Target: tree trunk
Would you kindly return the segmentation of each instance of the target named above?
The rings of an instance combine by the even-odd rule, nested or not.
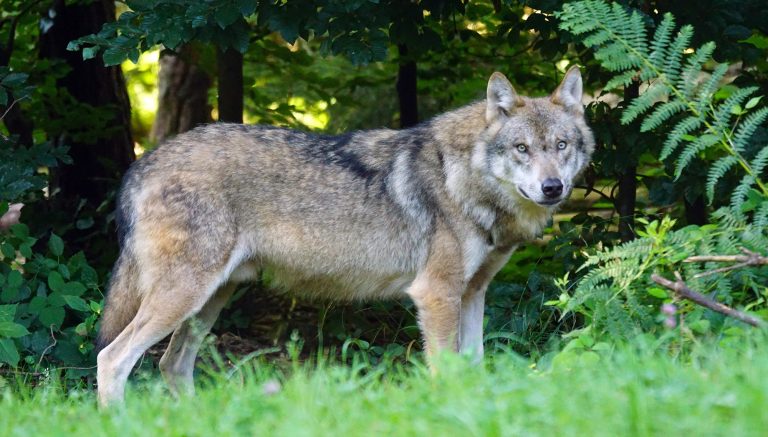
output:
[[[615,201],[615,205],[619,215],[619,231],[622,241],[625,242],[635,238],[634,227],[634,217],[636,202],[637,178],[637,169],[635,159],[631,159],[627,166],[618,176],[618,193]],[[624,106],[628,106],[631,101],[639,96],[639,81],[634,81],[624,89]]]
[[[113,1],[99,0],[88,3],[69,4],[62,0],[56,0],[51,8],[49,15],[53,21],[52,27],[40,36],[40,57],[63,60],[71,68],[70,72],[58,82],[58,86],[65,89],[79,102],[91,105],[103,111],[111,111],[114,115],[110,125],[114,132],[107,138],[101,137],[91,142],[78,142],[68,135],[54,139],[69,146],[73,164],[62,166],[58,172],[59,199],[65,204],[71,206],[83,198],[98,206],[116,185],[127,168],[135,158],[130,127],[130,104],[120,66],[104,67],[101,58],[83,60],[80,52],[67,51],[66,47],[71,40],[88,34],[97,33],[105,22],[115,20],[115,6]]]
[[[199,67],[198,53],[192,45],[185,45],[176,51],[164,50],[160,57],[160,68],[158,78],[158,110],[152,128],[150,139],[157,144],[172,136],[190,130],[199,124],[203,124],[211,121],[208,99],[208,91],[211,85],[211,79],[208,74]]]
[[[696,197],[692,203],[688,201],[687,197],[683,196],[684,200],[685,213],[687,224],[692,225],[697,225],[701,226],[707,224],[707,212],[706,203],[703,196]]]
[[[236,50],[231,48],[224,50],[217,48],[218,98],[218,120],[222,122],[243,123],[243,55]]]
[[[396,85],[399,100],[400,116],[400,127],[405,128],[418,124],[417,89],[417,66],[415,60],[408,57],[408,51],[405,44],[398,45],[400,60]]]

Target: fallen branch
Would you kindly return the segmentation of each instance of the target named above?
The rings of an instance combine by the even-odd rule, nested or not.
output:
[[[678,296],[689,300],[700,305],[741,321],[755,327],[765,328],[768,327],[765,321],[732,308],[726,305],[716,301],[700,293],[689,288],[678,272],[675,272],[676,281],[669,280],[655,273],[651,275],[651,279],[658,284],[663,286],[673,291]]]

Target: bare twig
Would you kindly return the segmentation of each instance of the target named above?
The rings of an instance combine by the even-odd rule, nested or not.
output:
[[[744,255],[713,255],[693,256],[688,258],[683,262],[733,262],[738,264],[711,270],[700,273],[693,276],[694,279],[725,272],[743,267],[768,265],[768,257],[762,255],[744,248],[740,248]]]
[[[689,288],[678,272],[675,272],[676,281],[669,280],[657,274],[652,274],[651,279],[658,284],[663,286],[675,292],[678,296],[689,300],[695,303],[723,314],[741,321],[755,327],[766,328],[768,325],[763,320],[734,309],[728,306],[714,300],[700,293]]]
[[[37,364],[36,369],[39,368],[45,356],[48,352],[51,349],[56,346],[57,342],[57,340],[54,334],[53,329],[53,324],[49,325],[50,330],[50,334],[52,339],[53,339],[53,343],[44,349]]]
[[[15,105],[15,104],[24,99],[28,97],[26,96],[25,96],[18,99],[14,99],[11,103],[6,109],[4,113],[0,116],[0,120],[3,120],[5,117]]]

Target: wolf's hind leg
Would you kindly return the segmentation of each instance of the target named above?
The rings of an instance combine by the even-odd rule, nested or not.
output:
[[[221,286],[214,295],[203,307],[200,312],[184,321],[180,327],[175,330],[168,346],[159,363],[161,372],[171,391],[176,395],[187,393],[194,393],[193,374],[196,357],[205,337],[214,324],[219,314],[232,295],[236,288],[236,284],[230,282]]]
[[[157,282],[151,291],[144,298],[135,317],[113,342],[100,352],[97,358],[97,367],[98,395],[100,404],[105,405],[122,401],[126,382],[132,368],[146,350],[179,327],[186,320],[202,308],[216,290],[218,278],[214,275],[206,274],[205,276],[199,275],[178,276]]]

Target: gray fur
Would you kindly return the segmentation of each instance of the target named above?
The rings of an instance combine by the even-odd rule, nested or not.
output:
[[[164,373],[173,387],[191,383],[191,368],[202,335],[192,335],[188,320],[198,314],[207,330],[231,291],[230,284],[251,279],[260,271],[269,269],[277,285],[287,291],[329,299],[365,299],[410,296],[416,304],[429,355],[442,348],[482,353],[482,307],[486,287],[517,245],[538,236],[556,208],[568,197],[576,178],[588,162],[595,144],[581,109],[581,80],[577,70],[571,70],[553,96],[535,99],[519,96],[502,74],[496,72],[488,83],[488,98],[444,114],[411,129],[360,131],[338,136],[319,135],[274,127],[221,124],[205,125],[169,141],[134,164],[126,176],[119,199],[118,217],[122,247],[100,331],[100,341],[107,346],[99,355],[99,387],[102,404],[121,398],[126,374],[144,348],[177,329],[163,362]],[[543,197],[541,183],[550,177],[563,181],[564,193],[557,199]]]

